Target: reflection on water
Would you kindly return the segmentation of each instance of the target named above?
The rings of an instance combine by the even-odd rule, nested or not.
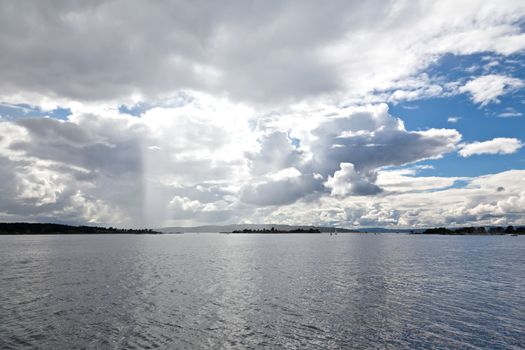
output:
[[[337,236],[321,235],[187,235],[0,236],[0,349],[42,348],[59,349],[86,348],[203,348],[216,347],[239,348],[429,348],[522,348],[525,344],[525,239],[508,237],[467,237],[341,234]]]

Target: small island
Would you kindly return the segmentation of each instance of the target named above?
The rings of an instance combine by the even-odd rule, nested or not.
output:
[[[151,229],[122,229],[110,227],[109,228],[92,226],[75,226],[59,224],[45,223],[0,223],[0,234],[22,235],[43,234],[158,234],[162,233]]]
[[[312,228],[304,229],[300,228],[288,230],[282,230],[276,229],[273,227],[270,229],[262,229],[258,230],[256,229],[251,229],[235,230],[230,233],[239,234],[292,234],[299,233],[314,234],[321,233],[321,231],[317,228]]]

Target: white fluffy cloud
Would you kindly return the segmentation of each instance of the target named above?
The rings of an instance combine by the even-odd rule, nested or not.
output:
[[[173,198],[195,197],[204,204],[208,213],[214,210],[206,204],[222,200],[235,190],[227,187],[245,177],[243,172],[246,167],[245,150],[255,146],[248,124],[250,109],[239,105],[233,105],[218,99],[207,100],[202,95],[197,101],[175,108],[157,108],[149,110],[140,118],[109,111],[105,114],[74,114],[66,121],[43,118],[33,118],[0,122],[2,131],[0,154],[4,162],[2,180],[12,183],[2,199],[1,212],[8,216],[22,214],[37,220],[41,217],[53,217],[61,221],[82,222],[117,222],[130,225],[157,225],[179,214],[170,211],[168,205]],[[78,216],[71,216],[67,209],[81,203],[94,207],[88,211],[79,211]],[[227,206],[215,210],[225,217],[230,214]],[[224,116],[220,119],[215,117],[218,109]]]
[[[350,163],[340,163],[341,170],[336,171],[333,177],[329,176],[328,180],[326,181],[325,186],[331,189],[331,195],[344,196],[351,194],[375,194],[381,191],[381,190],[378,186],[374,184],[376,177],[375,173],[363,175],[356,172],[354,165]]]
[[[476,142],[468,144],[461,145],[461,149],[459,150],[459,154],[463,157],[469,157],[473,155],[486,154],[511,154],[517,152],[524,145],[521,141],[515,138],[495,138],[488,141],[480,142]]]
[[[457,131],[449,129],[431,129],[424,131],[408,131],[401,120],[390,115],[386,104],[355,107],[319,109],[314,115],[310,115],[306,124],[303,111],[297,111],[291,115],[272,115],[268,120],[259,120],[261,130],[270,135],[262,138],[258,152],[250,155],[252,175],[260,174],[261,163],[267,171],[277,171],[279,166],[283,168],[293,166],[302,174],[291,179],[279,180],[261,178],[244,186],[242,198],[251,203],[270,205],[291,203],[314,192],[322,191],[323,187],[328,188],[335,195],[358,194],[376,194],[382,190],[375,184],[376,172],[380,167],[400,165],[438,157],[454,150],[461,137]],[[294,148],[292,144],[293,137],[300,143],[300,147]],[[289,136],[281,131],[288,128]],[[275,145],[279,145],[277,152]]]
[[[336,196],[374,194],[382,190],[376,183],[378,169],[385,166],[394,166],[437,157],[454,150],[461,136],[454,130],[407,131],[400,120],[391,116],[385,104],[336,109],[330,107],[309,118],[309,123],[300,122],[303,109],[284,115],[257,118],[251,108],[200,94],[177,107],[150,109],[139,118],[111,111],[101,114],[75,113],[66,122],[42,117],[0,122],[2,131],[0,155],[4,164],[0,179],[10,186],[4,190],[1,212],[6,216],[24,213],[31,218],[54,217],[62,221],[99,222],[119,222],[130,225],[159,225],[177,222],[217,222],[238,220],[241,215],[253,215],[260,207],[289,205],[299,201],[312,201],[330,193]],[[70,211],[80,206],[85,207],[72,217]],[[291,127],[286,133],[281,130]],[[216,118],[218,112],[223,118]]]
[[[466,92],[470,93],[473,101],[483,106],[489,103],[499,103],[498,97],[514,90],[521,88],[525,85],[523,81],[519,79],[501,75],[491,74],[476,78],[467,82],[465,85],[459,88],[459,92]]]
[[[417,169],[404,169],[402,170],[384,170],[379,173],[377,184],[384,189],[380,196],[358,196],[336,197],[326,196],[313,203],[297,202],[292,205],[281,207],[266,216],[269,221],[278,220],[288,223],[299,222],[307,222],[312,224],[333,223],[349,227],[376,226],[413,227],[483,225],[503,225],[514,224],[525,225],[525,210],[523,205],[525,180],[525,170],[515,170],[472,178],[448,178],[416,176]]]
[[[49,119],[29,119],[0,122],[0,195],[0,217],[5,220],[56,220],[65,222],[138,226],[232,222],[240,221],[325,224],[334,223],[349,226],[368,226],[387,225],[400,226],[449,225],[519,222],[523,198],[523,170],[473,178],[419,176],[419,172],[429,167],[410,165],[397,170],[392,167],[440,156],[456,148],[461,135],[452,130],[407,131],[399,120],[390,116],[384,105],[344,108],[337,113],[331,108],[304,124],[294,117],[273,116],[266,120],[260,119],[257,128],[245,116],[254,112],[242,105],[230,104],[203,95],[184,106],[150,110],[141,119],[111,112],[106,115],[74,114],[68,122]],[[282,143],[283,154],[272,163],[273,141]],[[230,117],[221,121],[214,117],[218,107]],[[297,127],[284,134],[280,129],[292,125]],[[199,142],[192,143],[195,133],[199,133]],[[349,152],[339,152],[346,147]]]

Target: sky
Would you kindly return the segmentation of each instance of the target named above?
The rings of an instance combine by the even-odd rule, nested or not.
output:
[[[0,1],[0,220],[136,227],[245,223],[307,224],[346,227],[412,227],[525,224],[525,2],[517,0],[485,1],[236,1],[64,1],[60,0]]]

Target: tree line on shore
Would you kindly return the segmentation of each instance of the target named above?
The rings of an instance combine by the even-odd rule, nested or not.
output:
[[[43,223],[0,223],[0,234],[98,234],[102,233],[109,234],[142,234],[149,233],[147,234],[160,233],[151,229],[121,229],[110,227],[109,228],[92,226],[75,226],[59,224]]]
[[[302,229],[302,228],[287,230],[282,230],[276,229],[273,227],[270,229],[263,229],[259,230],[255,229],[251,229],[235,230],[231,232],[233,233],[321,233],[320,229],[314,228]]]
[[[444,228],[446,227],[432,228],[428,229],[422,232],[422,234],[430,234],[453,235],[493,235],[516,234],[525,234],[525,227],[515,227],[511,225],[505,227],[500,226],[484,228],[486,227],[465,227],[454,229]]]

